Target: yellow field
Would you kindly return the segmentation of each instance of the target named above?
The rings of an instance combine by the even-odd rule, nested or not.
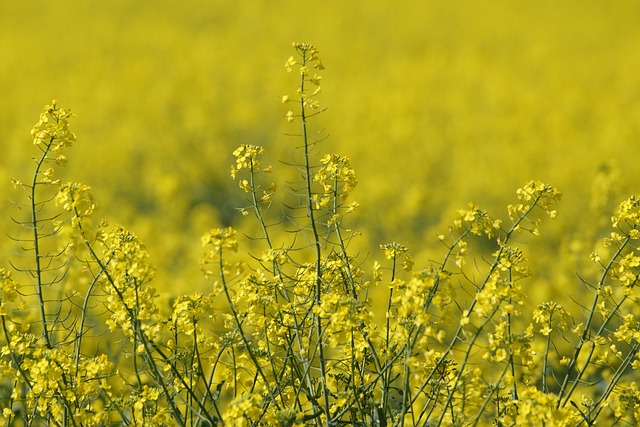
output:
[[[415,250],[430,243],[457,210],[471,200],[501,215],[515,188],[531,178],[551,182],[565,193],[559,217],[570,228],[588,208],[593,178],[604,164],[617,163],[624,184],[631,190],[640,177],[631,151],[638,138],[638,70],[640,34],[635,18],[639,6],[633,1],[597,2],[542,2],[529,3],[468,1],[463,6],[450,2],[368,2],[364,5],[333,1],[314,6],[291,2],[139,2],[117,1],[101,4],[38,1],[6,4],[1,20],[3,61],[0,72],[4,101],[0,107],[0,140],[5,147],[0,168],[6,199],[11,197],[9,178],[23,175],[31,147],[26,132],[34,121],[34,112],[54,98],[73,109],[78,140],[68,168],[68,178],[86,182],[95,189],[104,216],[131,227],[141,236],[160,266],[174,259],[210,225],[237,221],[231,208],[238,195],[226,179],[231,150],[241,143],[260,143],[276,156],[285,151],[279,97],[289,88],[281,67],[293,40],[310,41],[321,49],[328,71],[323,82],[324,104],[330,108],[321,120],[328,133],[327,147],[350,157],[361,181],[354,198],[362,204],[358,221],[373,245],[392,240],[403,241]]]
[[[146,246],[158,273],[153,285],[164,295],[210,290],[211,284],[202,275],[198,260],[202,252],[200,236],[213,227],[233,226],[250,234],[255,231],[235,208],[246,205],[243,193],[228,176],[234,149],[243,143],[265,146],[268,161],[281,178],[280,191],[286,192],[286,179],[299,179],[285,164],[300,142],[284,134],[290,131],[281,97],[292,92],[297,80],[283,69],[293,41],[310,42],[319,49],[324,65],[321,100],[328,110],[313,121],[314,130],[324,129],[321,151],[349,156],[359,182],[350,197],[361,205],[345,222],[363,234],[354,241],[368,275],[375,260],[383,260],[378,245],[394,241],[407,245],[420,269],[442,256],[443,248],[436,236],[447,233],[459,209],[471,202],[508,222],[506,206],[516,200],[515,190],[530,180],[548,182],[563,192],[557,220],[541,225],[542,239],[519,239],[534,274],[528,281],[527,295],[536,302],[553,297],[567,304],[582,297],[585,288],[575,273],[590,281],[597,277],[589,253],[607,254],[598,241],[608,235],[614,208],[629,195],[639,193],[640,173],[635,152],[640,136],[640,25],[640,3],[631,0],[514,2],[506,0],[368,2],[212,1],[95,2],[37,1],[7,3],[0,14],[0,94],[0,147],[1,234],[21,238],[20,229],[11,219],[25,216],[10,201],[24,202],[22,192],[14,190],[11,178],[29,181],[35,154],[29,132],[43,106],[53,99],[73,111],[72,128],[79,138],[67,155],[69,166],[56,170],[62,179],[90,184],[100,206],[96,214],[135,233]],[[14,257],[15,241],[0,239],[0,260],[4,266]],[[387,298],[385,290],[374,292],[375,298]],[[269,214],[280,217],[276,204]]]

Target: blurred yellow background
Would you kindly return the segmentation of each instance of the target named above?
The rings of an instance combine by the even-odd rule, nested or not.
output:
[[[417,252],[436,245],[434,236],[446,230],[456,210],[471,200],[503,219],[516,189],[532,178],[556,185],[564,194],[557,223],[547,229],[554,233],[547,247],[579,248],[586,261],[596,230],[581,237],[582,229],[608,217],[611,204],[639,189],[640,177],[636,152],[640,134],[640,3],[632,0],[594,1],[386,1],[382,0],[303,2],[254,0],[246,1],[30,1],[4,2],[0,16],[0,145],[1,234],[12,234],[17,226],[8,219],[16,210],[7,201],[23,197],[11,187],[10,178],[28,179],[34,150],[28,133],[44,105],[54,99],[77,114],[71,125],[79,138],[61,178],[91,184],[101,207],[99,214],[132,230],[145,242],[159,270],[159,288],[205,286],[198,273],[199,238],[209,227],[237,224],[242,217],[232,208],[242,203],[242,193],[228,177],[233,149],[241,144],[264,144],[276,168],[296,143],[281,134],[289,129],[279,97],[295,90],[296,80],[283,69],[293,41],[309,42],[319,48],[324,64],[322,102],[329,110],[315,121],[329,136],[320,151],[348,155],[358,175],[359,185],[352,197],[362,205],[351,221],[363,233],[362,246],[374,252],[378,244],[398,240]],[[619,184],[611,190],[616,200],[592,192],[619,174]],[[2,239],[2,261],[8,257],[13,243]]]

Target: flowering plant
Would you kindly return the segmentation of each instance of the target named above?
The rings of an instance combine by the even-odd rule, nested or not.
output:
[[[19,261],[11,269],[1,269],[0,356],[2,418],[6,425],[65,425],[296,426],[556,425],[635,424],[640,416],[640,392],[636,383],[640,330],[637,289],[640,259],[636,245],[640,235],[640,197],[631,197],[621,203],[611,220],[612,231],[603,242],[605,250],[591,255],[597,279],[583,282],[589,299],[570,307],[555,301],[530,302],[532,269],[527,260],[526,242],[541,235],[543,218],[556,218],[560,191],[547,184],[532,180],[516,191],[516,199],[501,220],[472,203],[458,212],[447,232],[437,236],[444,249],[439,260],[414,259],[406,245],[394,242],[380,245],[381,253],[369,261],[351,248],[357,234],[346,224],[359,205],[350,199],[358,180],[347,156],[321,153],[322,133],[311,130],[323,109],[320,99],[323,66],[318,49],[308,44],[294,43],[295,54],[285,62],[286,69],[299,75],[295,95],[284,95],[281,101],[292,107],[283,115],[294,129],[298,157],[288,162],[298,172],[299,182],[275,183],[273,166],[265,166],[266,148],[245,143],[235,150],[231,175],[247,198],[239,212],[254,219],[258,228],[243,241],[233,227],[215,227],[203,235],[200,265],[211,289],[175,296],[163,307],[152,285],[155,270],[143,243],[124,227],[93,219],[98,206],[88,185],[58,180],[54,167],[66,164],[65,152],[77,138],[68,128],[72,113],[55,102],[45,108],[31,134],[39,154],[30,184],[15,180],[15,186],[25,191],[27,216],[19,222],[30,235],[16,238],[21,244]],[[274,206],[282,201],[281,213],[274,213]],[[226,310],[215,310],[222,300]],[[15,271],[27,274],[16,280]]]

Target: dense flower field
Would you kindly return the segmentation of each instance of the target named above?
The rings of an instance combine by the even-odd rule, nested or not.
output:
[[[470,0],[463,8],[440,0],[402,6],[369,1],[366,8],[329,0],[321,10],[294,4],[199,2],[132,4],[118,0],[107,5],[30,3],[8,5],[0,19],[5,64],[0,70],[6,101],[1,105],[0,136],[5,153],[0,168],[3,190],[0,253],[2,286],[0,406],[7,425],[594,425],[636,425],[640,412],[636,370],[638,366],[638,299],[640,200],[633,148],[638,138],[638,5],[630,1],[521,5]],[[303,36],[317,45],[290,42]]]

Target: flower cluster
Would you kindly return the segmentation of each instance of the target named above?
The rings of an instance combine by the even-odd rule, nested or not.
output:
[[[71,110],[58,107],[58,103],[54,100],[51,105],[47,105],[42,113],[38,121],[31,130],[34,145],[39,145],[50,146],[53,153],[60,154],[63,148],[70,147],[76,139],[76,135],[70,131],[68,119],[72,116]],[[62,162],[63,157],[58,157],[57,161]]]
[[[56,205],[61,205],[64,210],[69,212],[73,215],[71,219],[71,223],[72,227],[76,227],[81,220],[93,214],[97,207],[90,186],[79,183],[67,183],[61,185],[55,197]]]
[[[550,217],[555,219],[557,212],[553,207],[556,202],[560,200],[561,194],[558,190],[548,184],[543,183],[539,181],[530,181],[524,186],[516,191],[519,203],[508,205],[508,213],[511,220],[518,224],[517,229],[522,229],[527,231],[534,235],[538,235],[539,231],[540,219],[529,219],[529,214],[535,207],[540,208]],[[522,219],[527,219],[528,226],[522,225]]]
[[[467,228],[472,234],[479,235],[485,234],[489,238],[494,237],[497,230],[499,230],[501,225],[501,220],[497,219],[492,219],[486,211],[481,209],[473,203],[469,203],[467,209],[462,209],[458,210],[458,216],[454,221],[454,225],[459,229]]]
[[[635,240],[640,239],[640,230],[638,229],[640,225],[640,196],[632,196],[619,204],[617,208],[616,213],[611,219],[613,227],[618,229],[624,234]],[[619,240],[621,236],[618,232],[612,232],[612,240]]]
[[[19,287],[18,283],[14,280],[12,276],[12,272],[4,268],[0,268],[0,290],[2,294],[0,298],[0,316],[5,316],[8,314],[10,303],[14,302],[18,299],[19,293],[18,294]]]
[[[264,148],[260,146],[243,144],[234,151],[233,154],[236,159],[236,165],[231,167],[231,176],[234,180],[240,170],[258,171],[260,168],[260,163],[259,156],[264,154],[265,152]]]
[[[260,204],[269,204],[276,189],[275,181],[265,186],[262,185],[257,182],[257,175],[259,172],[267,174],[272,172],[272,167],[270,166],[260,169],[261,163],[260,158],[265,152],[264,147],[253,145],[240,145],[233,153],[236,159],[236,164],[231,166],[231,177],[235,180],[241,171],[247,172],[247,178],[237,180],[239,187],[246,193],[250,194],[251,207],[259,218],[261,214],[261,209]],[[243,215],[248,215],[247,208],[239,208]]]
[[[549,336],[554,331],[566,331],[569,325],[570,314],[563,308],[563,306],[553,301],[549,301],[540,304],[533,312],[533,319],[535,323],[541,325],[538,332],[544,336]]]
[[[0,371],[4,377],[9,379],[15,384],[10,398],[15,404],[11,407],[3,410],[4,421],[10,424],[13,419],[19,419],[21,412],[31,413],[32,419],[41,420],[48,419],[55,424],[62,424],[70,416],[83,425],[92,426],[101,425],[108,421],[109,415],[100,399],[110,388],[106,381],[113,366],[106,355],[86,356],[67,352],[65,347],[48,348],[35,336],[28,332],[28,326],[18,327],[3,320],[2,324],[4,336],[11,337],[0,353],[4,357],[0,364]]]
[[[315,72],[311,75],[312,70],[320,71],[325,69],[319,56],[319,51],[311,45],[306,43],[294,43],[293,45],[299,57],[297,60],[294,56],[289,57],[284,65],[287,71],[291,72],[294,66],[298,65],[301,78],[301,84],[297,91],[299,101],[304,109],[315,110],[320,108],[320,103],[316,96],[321,92],[320,84],[322,77]],[[293,121],[297,116],[290,109],[286,114],[287,121]],[[288,95],[282,96],[282,103],[296,101]],[[308,82],[314,87],[310,93],[305,84]]]
[[[224,250],[229,250],[236,252],[238,248],[238,243],[236,237],[237,231],[231,227],[225,228],[214,228],[202,236],[201,241],[203,247],[210,247],[206,253],[206,258],[210,260],[219,260]]]
[[[105,237],[104,243],[105,251],[105,256],[102,262],[106,269],[103,279],[103,286],[107,294],[106,306],[110,313],[110,318],[106,321],[111,330],[120,329],[127,335],[134,337],[140,325],[150,336],[154,336],[159,327],[155,319],[158,310],[155,301],[155,290],[147,284],[153,278],[155,270],[148,260],[148,253],[135,235],[120,226],[115,226]]]
[[[502,271],[508,271],[513,278],[518,277],[528,277],[532,275],[528,267],[524,264],[525,260],[523,252],[518,248],[501,245],[499,250],[492,255],[496,257],[498,269]]]
[[[321,207],[328,207],[332,205],[336,207],[343,204],[351,191],[355,188],[357,181],[355,172],[351,167],[349,163],[349,158],[334,154],[328,154],[320,160],[321,165],[313,177],[313,181],[319,183],[322,187],[322,192],[313,195],[313,200],[318,210]]]

